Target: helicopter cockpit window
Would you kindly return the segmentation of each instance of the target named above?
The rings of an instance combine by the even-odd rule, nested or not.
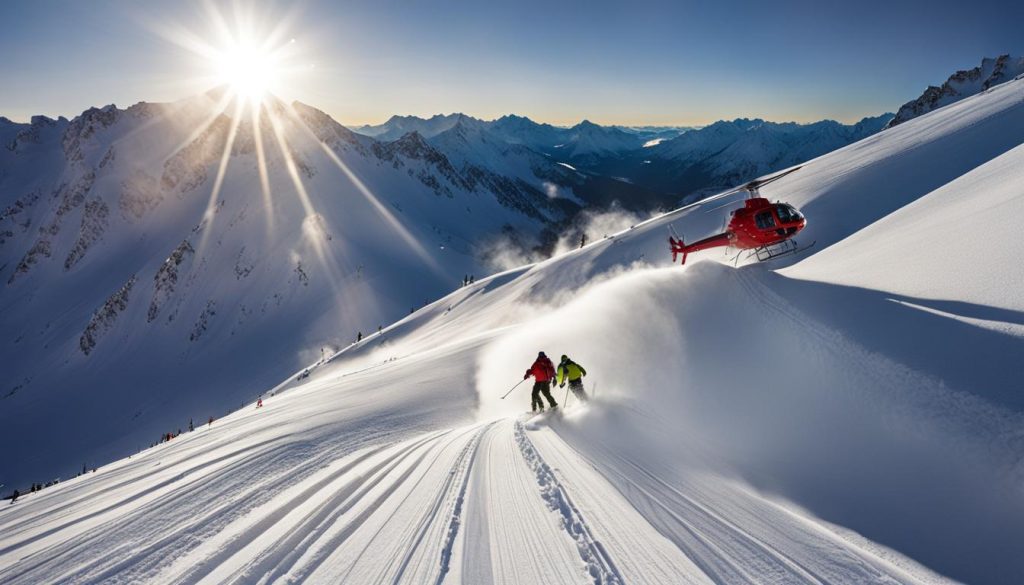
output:
[[[771,229],[775,227],[775,222],[771,212],[763,212],[755,215],[755,220],[756,224],[759,229]]]
[[[776,204],[776,209],[780,222],[785,223],[795,222],[801,220],[802,216],[796,209],[789,205],[785,204]]]

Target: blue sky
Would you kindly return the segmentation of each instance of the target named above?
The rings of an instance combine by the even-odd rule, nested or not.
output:
[[[699,124],[741,116],[806,122],[826,118],[848,121],[892,110],[958,69],[974,67],[985,56],[1024,52],[1024,3],[933,0],[926,2],[571,2],[524,0],[510,3],[449,1],[417,2],[387,0],[340,2],[310,0],[298,3],[242,2],[263,18],[262,35],[279,24],[298,49],[289,65],[297,71],[274,92],[319,107],[344,123],[380,122],[393,114],[426,115],[459,111],[488,119],[513,112],[560,125],[586,119],[602,123],[639,124]],[[201,3],[112,0],[73,2],[8,0],[1,5],[0,115],[23,121],[33,114],[73,116],[90,106],[180,99],[204,89],[196,78],[210,69],[204,59],[179,46],[166,31],[172,26],[217,43],[208,14]],[[238,2],[212,3],[230,22]]]

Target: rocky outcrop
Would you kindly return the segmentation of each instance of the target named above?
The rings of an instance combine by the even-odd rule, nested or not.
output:
[[[172,298],[179,281],[181,265],[194,257],[195,252],[188,240],[183,240],[171,253],[165,260],[154,276],[154,287],[153,296],[147,314],[147,322],[154,321],[168,301]],[[168,321],[173,321],[176,315],[176,311],[172,311],[168,316]]]
[[[309,277],[302,265],[301,261],[297,263],[297,264],[294,270],[298,277],[298,281],[304,286],[309,286]]]
[[[234,268],[234,271],[236,275],[236,280],[240,280],[249,276],[255,266],[255,262],[245,253],[247,249],[243,246],[236,257]]]
[[[209,300],[193,327],[189,339],[191,341],[196,341],[208,330],[209,322],[216,314],[216,304],[214,300]]]
[[[410,174],[434,191],[438,195],[452,196],[450,189],[439,181],[434,174],[438,174],[457,189],[473,190],[466,179],[459,174],[446,156],[427,142],[418,132],[412,132],[395,141],[386,143],[374,142],[372,149],[374,156],[383,161],[390,162],[395,169],[400,169],[410,161],[422,162],[422,169],[410,170]]]
[[[71,121],[64,133],[62,140],[62,146],[66,157],[69,162],[80,162],[84,160],[83,145],[98,131],[113,125],[119,118],[122,112],[112,104],[101,108],[90,108]]]
[[[15,228],[22,232],[26,231],[31,225],[31,217],[25,212],[29,211],[40,198],[41,193],[37,190],[27,194],[19,198],[0,213],[0,246],[15,235]]]
[[[207,178],[207,168],[220,159],[230,130],[231,120],[226,116],[220,114],[207,129],[194,140],[176,153],[165,162],[160,186],[166,191],[182,194],[189,192],[205,182]]]
[[[84,258],[87,252],[102,236],[108,224],[109,208],[103,200],[98,198],[92,198],[86,204],[83,212],[79,234],[75,244],[69,253],[64,264],[64,270],[68,271]]]
[[[140,219],[148,212],[156,208],[163,199],[158,180],[138,170],[122,182],[118,203],[122,216],[127,219]]]
[[[547,196],[540,190],[521,179],[503,176],[481,167],[473,165],[467,165],[462,171],[471,190],[483,189],[491,192],[501,205],[518,211],[527,216],[545,221],[549,219],[541,210],[547,210],[551,211]]]
[[[59,233],[64,219],[72,210],[83,204],[96,179],[94,171],[89,171],[71,185],[63,184],[55,193],[55,197],[61,198],[51,223],[39,229],[40,234],[37,240],[21,259],[8,280],[9,285],[21,276],[28,273],[41,259],[51,257],[52,253],[51,239]]]
[[[1024,57],[1014,58],[1007,54],[995,58],[985,58],[980,66],[969,70],[960,70],[953,74],[940,86],[929,86],[920,97],[903,105],[886,127],[892,127],[944,106],[951,104],[1010,80],[1024,73]]]
[[[29,126],[18,133],[10,144],[6,145],[7,149],[15,152],[19,152],[23,150],[25,146],[33,144],[40,144],[43,140],[43,135],[47,130],[55,128],[62,124],[66,124],[67,120],[62,117],[56,120],[44,116],[38,115],[32,117]]]
[[[136,281],[136,276],[134,275],[106,300],[103,306],[96,310],[79,339],[79,346],[82,352],[87,356],[93,351],[102,335],[113,327],[119,315],[127,309],[129,298],[129,294]]]

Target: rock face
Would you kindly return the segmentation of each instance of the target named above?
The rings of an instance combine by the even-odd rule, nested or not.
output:
[[[87,356],[92,352],[101,336],[114,326],[118,316],[128,308],[129,296],[137,278],[133,275],[129,280],[110,296],[101,307],[94,312],[79,340],[79,346],[83,354]]]
[[[188,240],[183,240],[171,253],[154,275],[153,294],[147,314],[147,322],[153,322],[158,316],[161,309],[165,304],[174,299],[174,294],[179,281],[179,269],[183,263],[191,260],[194,256],[195,252]],[[167,317],[167,321],[173,321],[177,312],[171,312]]]
[[[1024,57],[1012,57],[1008,54],[993,58],[983,58],[981,65],[972,69],[958,71],[952,75],[940,86],[929,86],[920,97],[901,106],[896,115],[886,127],[894,126],[965,98],[987,90],[994,86],[1005,82],[1024,74]]]

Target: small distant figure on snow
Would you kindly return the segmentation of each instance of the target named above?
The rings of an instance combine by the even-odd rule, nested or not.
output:
[[[555,368],[550,360],[542,350],[535,361],[527,371],[524,376],[524,380],[528,379],[531,375],[535,378],[535,383],[532,391],[531,404],[531,408],[533,412],[543,412],[545,408],[541,399],[541,393],[546,398],[551,408],[559,406],[550,393],[550,385],[556,374]]]
[[[580,248],[583,248],[586,244],[586,234],[582,232],[580,242]]]
[[[190,418],[189,425],[189,432],[193,432],[194,430],[193,420],[194,419]]]
[[[210,416],[208,422],[208,427],[212,427],[212,423],[214,422],[214,417]]]
[[[557,371],[557,380],[560,388],[565,387],[566,381],[569,384],[569,388],[578,399],[582,402],[586,402],[588,398],[583,387],[582,379],[586,374],[586,370],[581,366],[573,361],[565,355],[562,355]]]
[[[357,343],[360,342],[361,342],[363,335],[360,330],[357,334]]]
[[[16,501],[20,496],[21,495],[19,490],[15,489],[13,492],[13,495],[11,500],[11,504],[15,503]]]
[[[263,402],[261,396],[258,400],[256,407],[256,408],[260,408],[263,406]]]

